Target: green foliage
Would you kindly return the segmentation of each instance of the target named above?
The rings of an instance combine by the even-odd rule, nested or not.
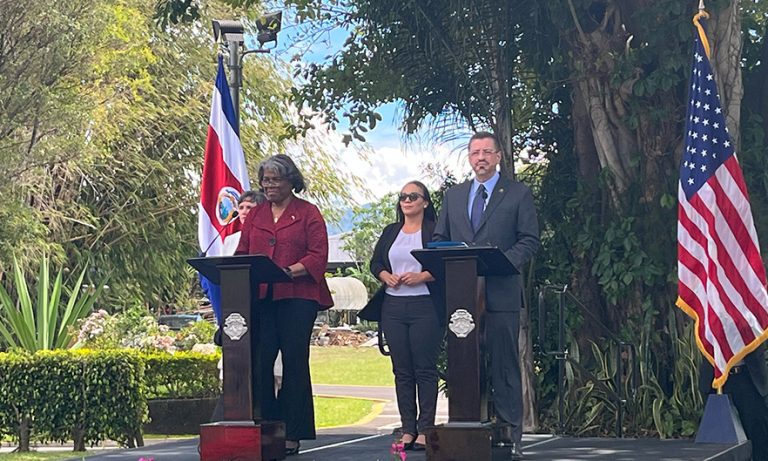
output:
[[[613,222],[602,237],[598,241],[589,239],[587,234],[582,234],[585,246],[595,245],[597,249],[592,271],[602,288],[608,302],[612,304],[617,304],[619,300],[627,297],[637,283],[650,284],[662,273],[662,269],[656,266],[646,253],[642,244],[633,226],[634,218],[629,218],[619,222]],[[584,248],[580,251],[588,251],[588,248]]]
[[[488,0],[483,2],[435,0],[415,2],[386,2],[358,0],[349,3],[346,8],[334,8],[325,0],[300,0],[287,2],[296,8],[298,18],[320,29],[331,27],[343,28],[349,32],[343,49],[322,64],[302,66],[296,71],[307,83],[292,93],[298,105],[307,104],[325,114],[334,128],[342,113],[350,130],[344,141],[359,140],[382,119],[375,109],[386,102],[402,101],[404,110],[402,128],[405,133],[413,134],[426,122],[435,121],[433,128],[449,136],[455,126],[510,128],[499,116],[506,109],[511,109],[510,98],[521,92],[524,81],[517,73],[516,58],[519,54],[515,29],[517,20],[532,14],[536,3]]]
[[[123,351],[98,352],[97,351],[40,351],[34,354],[24,353],[0,353],[0,395],[5,396],[0,401],[0,434],[20,436],[21,428],[27,425],[32,438],[43,441],[65,441],[74,438],[77,446],[111,439],[127,445],[137,435],[147,416],[146,400],[143,385],[144,364],[137,354]]]
[[[216,64],[210,36],[197,24],[185,24],[159,31],[153,21],[153,0],[58,2],[46,0],[28,6],[8,2],[0,10],[0,21],[9,47],[0,52],[0,158],[1,195],[0,218],[5,224],[0,232],[0,262],[18,257],[22,267],[34,267],[40,254],[49,254],[64,265],[82,266],[85,261],[91,262],[86,278],[90,285],[112,273],[110,290],[105,293],[105,307],[110,313],[139,305],[153,309],[169,305],[189,307],[196,274],[183,261],[197,253],[196,208],[207,125]],[[252,179],[260,159],[287,148],[285,124],[294,117],[287,105],[290,84],[283,69],[267,58],[252,56],[244,62],[241,139]],[[356,180],[335,173],[338,159],[320,134],[295,142],[291,151],[310,182],[310,198],[331,210],[338,201],[350,202],[348,185]],[[233,17],[234,10],[215,0],[197,11],[208,29],[210,17]]]
[[[675,319],[675,200],[693,29],[690,22],[696,4],[677,0],[606,2],[588,0],[521,2],[431,0],[418,2],[349,1],[294,0],[298,18],[323,28],[344,26],[349,33],[343,49],[323,63],[296,69],[308,82],[293,92],[294,98],[327,113],[334,126],[344,116],[351,130],[346,140],[359,139],[378,122],[376,108],[384,102],[405,101],[403,131],[409,134],[429,120],[449,138],[457,128],[502,124],[507,116],[516,150],[532,145],[546,153],[547,163],[532,183],[540,212],[543,244],[532,282],[567,284],[589,309],[624,340],[639,345],[641,390],[629,432],[642,435],[654,432],[670,437],[689,433],[696,417],[694,349]],[[735,44],[723,39],[720,50],[745,48],[739,61],[744,77],[744,102],[741,114],[728,113],[739,150],[759,236],[768,227],[768,167],[764,159],[768,127],[766,41],[766,2],[743,2],[738,4],[743,33]],[[570,402],[583,406],[574,410],[574,426],[605,433],[613,409],[609,398],[612,352],[592,346],[602,344],[600,332],[573,310],[567,315],[585,364],[594,366],[604,385],[574,381]],[[540,360],[539,390],[543,409],[552,404],[552,361]],[[737,98],[741,93],[738,73],[721,68],[719,85]],[[720,30],[738,25],[716,16],[732,3],[718,0],[707,4]],[[195,4],[179,0],[160,2],[183,16]],[[362,254],[373,248],[363,235],[354,243]],[[512,103],[494,112],[494,98],[501,102],[510,93]],[[231,5],[248,6],[250,1],[230,0]]]
[[[15,257],[13,267],[13,290],[10,294],[0,283],[0,335],[10,347],[21,348],[30,352],[46,349],[68,348],[73,341],[71,328],[91,310],[95,301],[102,292],[106,281],[99,283],[94,291],[80,292],[86,272],[85,268],[70,287],[64,284],[64,270],[62,269],[51,283],[49,261],[47,257],[43,257],[36,280],[36,288],[33,295],[21,267]]]
[[[180,352],[175,354],[109,350],[99,351],[81,349],[76,351],[39,351],[33,354],[25,352],[0,353],[0,431],[0,437],[13,436],[29,449],[29,440],[63,442],[74,439],[76,448],[106,440],[114,440],[124,445],[132,445],[148,415],[146,400],[152,398],[211,397],[219,394],[220,388],[217,365],[220,355]]]
[[[677,317],[682,314],[672,311],[668,318],[667,330],[674,338],[674,347],[670,352],[673,358],[672,380],[676,384],[669,392],[660,381],[663,375],[652,366],[654,359],[649,338],[637,345],[638,356],[633,362],[628,355],[621,355],[625,372],[622,376],[620,391],[616,386],[617,362],[617,343],[605,338],[589,342],[590,353],[582,355],[578,341],[572,340],[568,347],[569,353],[565,368],[566,381],[564,431],[569,434],[584,436],[615,436],[617,406],[620,395],[626,396],[622,429],[625,435],[641,437],[690,437],[695,433],[703,408],[703,401],[697,386],[697,372],[700,356],[692,336],[692,326],[690,322],[678,336]],[[555,423],[558,419],[558,400],[553,396],[541,410],[545,428],[555,429]],[[556,367],[539,369],[539,383],[551,386],[547,392],[556,393]],[[639,385],[635,393],[631,384],[636,378]]]
[[[176,332],[175,337],[175,344],[178,349],[184,351],[190,351],[197,344],[211,344],[217,328],[215,324],[204,320],[200,320],[189,325]]]
[[[148,352],[160,352],[191,351],[197,344],[211,345],[216,327],[211,323],[203,320],[195,322],[178,331],[173,331],[164,325],[159,325],[156,318],[148,314],[146,310],[140,307],[135,307],[122,313],[111,315],[102,309],[93,313],[87,318],[80,322],[77,347],[96,349],[114,349],[125,348],[136,349]]]
[[[352,255],[355,261],[364,262],[367,267],[372,255],[376,243],[386,225],[397,220],[396,215],[397,198],[396,194],[392,193],[383,197],[374,203],[358,206],[353,209],[354,219],[353,231],[344,236],[344,249]]]
[[[164,398],[192,398],[215,397],[221,393],[221,383],[217,366],[220,357],[220,353],[206,354],[182,351],[171,354],[163,352],[142,354],[142,359],[146,365],[145,380],[147,398],[151,399]]]

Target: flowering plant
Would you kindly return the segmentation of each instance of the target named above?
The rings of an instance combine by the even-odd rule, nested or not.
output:
[[[99,310],[80,322],[79,327],[77,347],[84,347],[94,349],[116,349],[123,348],[136,349],[148,352],[155,352],[160,351],[172,353],[178,350],[187,351],[192,350],[197,344],[207,344],[211,343],[216,327],[211,323],[204,321],[198,321],[183,328],[179,331],[171,331],[167,325],[159,325],[156,318],[149,314],[145,308],[138,306],[129,309],[124,312],[112,315],[103,310]]]
[[[393,461],[405,461],[407,456],[405,452],[405,444],[401,441],[393,442],[391,447],[390,452]]]

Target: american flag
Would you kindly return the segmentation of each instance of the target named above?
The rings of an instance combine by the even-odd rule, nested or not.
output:
[[[686,146],[680,171],[678,221],[678,260],[679,294],[677,305],[695,320],[696,341],[705,358],[711,362],[715,369],[713,387],[720,388],[727,379],[729,369],[768,337],[768,299],[765,270],[762,261],[745,182],[728,133],[707,51],[709,47],[700,27],[694,46],[694,58],[686,125]]]

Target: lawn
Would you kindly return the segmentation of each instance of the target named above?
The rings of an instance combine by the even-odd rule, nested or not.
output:
[[[311,347],[310,354],[310,361],[312,380],[314,384],[374,386],[394,386],[390,357],[382,356],[376,347]]]
[[[329,397],[319,397],[315,396],[314,400],[316,428],[352,425],[370,414],[378,402],[369,400]]]
[[[67,459],[78,458],[95,454],[94,452],[55,451],[37,452],[32,452],[26,453],[6,453],[0,454],[0,461],[54,461]]]

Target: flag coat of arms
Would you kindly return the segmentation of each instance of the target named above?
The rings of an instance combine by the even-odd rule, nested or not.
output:
[[[695,336],[698,347],[714,369],[713,388],[721,388],[728,378],[729,370],[768,337],[768,299],[765,270],[761,257],[746,186],[726,125],[709,56],[709,46],[703,27],[694,19],[698,32],[694,46],[694,60],[689,90],[684,151],[680,170],[678,220],[678,259],[679,297],[676,304],[695,320]]]
[[[198,236],[200,249],[208,256],[233,255],[239,241],[241,226],[239,219],[233,218],[239,198],[244,191],[249,190],[249,180],[235,116],[235,111],[229,91],[222,59],[219,55],[217,73],[212,100],[201,183],[201,194],[198,213]],[[218,324],[221,324],[220,287],[200,275],[201,286],[211,302]]]

